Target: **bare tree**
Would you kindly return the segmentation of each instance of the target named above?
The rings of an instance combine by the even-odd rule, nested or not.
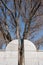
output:
[[[22,65],[22,62],[23,62],[23,57],[24,57],[24,43],[22,42],[23,44],[21,44],[21,39],[22,39],[22,41],[25,39],[30,39],[30,40],[33,39],[34,36],[38,30],[39,31],[40,27],[43,25],[43,22],[41,22],[41,20],[39,20],[38,21],[36,19],[39,19],[40,18],[40,16],[43,16],[43,14],[42,13],[40,13],[40,9],[43,6],[43,4],[42,4],[42,0],[26,0],[24,1],[24,0],[12,0],[13,3],[13,7],[9,8],[8,3],[12,1],[10,0],[9,1],[7,0],[7,2],[4,1],[4,0],[0,0],[0,9],[2,12],[3,13],[3,16],[1,15],[1,17],[0,17],[0,31],[3,33],[3,36],[5,40],[7,39],[9,41],[13,40],[13,39],[18,38],[19,39],[19,48],[18,49],[19,49],[19,55],[21,56],[19,57],[19,65]],[[25,23],[24,27],[23,34],[21,32],[20,22],[21,22],[20,17],[22,18],[24,24]],[[40,48],[38,47],[38,43],[36,41],[34,41],[35,44],[37,48]],[[12,38],[12,34],[11,33],[13,31],[13,33],[15,37],[14,38]],[[34,24],[32,26],[31,23],[35,23],[35,25]],[[33,33],[35,33],[33,36]],[[22,37],[21,37],[21,34],[22,34]],[[5,10],[7,10],[5,11]],[[9,23],[11,23],[9,24]],[[10,25],[12,25],[10,26]],[[10,27],[12,27],[10,28]],[[40,22],[41,22],[41,23]],[[22,24],[22,23],[21,23]],[[36,43],[35,42],[36,42]],[[40,43],[40,42],[39,43]]]

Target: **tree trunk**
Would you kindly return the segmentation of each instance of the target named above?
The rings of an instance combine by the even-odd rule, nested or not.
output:
[[[19,61],[18,65],[24,65],[24,41],[25,40],[21,39],[21,45],[19,51],[19,56],[20,54]]]

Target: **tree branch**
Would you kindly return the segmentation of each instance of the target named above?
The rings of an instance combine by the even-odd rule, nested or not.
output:
[[[25,25],[24,33],[23,34],[23,38],[27,38],[27,36],[29,33],[30,25],[32,18],[35,14],[39,7],[40,7],[41,1],[39,0],[40,1],[36,2],[31,11],[29,15],[30,15],[29,19],[26,23],[27,27]]]
[[[42,14],[35,15],[34,18],[41,16],[43,16],[43,12]]]
[[[1,22],[0,23],[0,29],[3,34],[4,39],[6,40],[6,37],[9,42],[12,40],[10,33],[6,30],[5,29],[7,28],[4,29]]]
[[[7,6],[3,0],[1,0],[2,4],[4,5],[7,10],[8,8],[8,10],[11,14],[14,20],[15,26],[17,25],[15,18],[12,12]]]

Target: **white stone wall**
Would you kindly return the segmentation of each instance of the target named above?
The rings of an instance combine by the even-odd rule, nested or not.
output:
[[[43,52],[39,51],[37,53],[37,51],[33,43],[27,40],[24,40],[24,59],[25,65],[43,65]],[[14,41],[10,42],[6,48],[6,51],[0,51],[0,65],[18,65],[18,40],[12,40]]]
[[[18,52],[14,51],[16,52],[0,52],[0,65],[18,65]]]

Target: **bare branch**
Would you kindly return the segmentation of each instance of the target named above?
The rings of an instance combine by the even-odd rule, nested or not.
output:
[[[15,18],[12,12],[7,6],[3,0],[1,0],[2,4],[4,5],[7,10],[8,8],[8,10],[11,14],[14,20],[15,25],[17,25]]]
[[[29,20],[26,22],[27,26],[28,27],[24,30],[23,37],[23,38],[27,38],[29,36],[27,36],[29,33],[30,25],[32,18],[35,14],[37,10],[40,6],[41,2],[39,1],[37,2],[36,2],[31,11],[30,14]],[[27,31],[26,33],[26,29],[28,29]]]
[[[3,33],[3,36],[6,41],[6,37],[8,41],[11,41],[12,39],[11,36],[8,30],[6,29],[6,25],[4,24],[4,20],[3,23],[2,22],[0,22],[0,31]],[[3,25],[2,25],[3,24]]]
[[[42,14],[35,15],[34,18],[41,16],[43,16],[43,12]]]

